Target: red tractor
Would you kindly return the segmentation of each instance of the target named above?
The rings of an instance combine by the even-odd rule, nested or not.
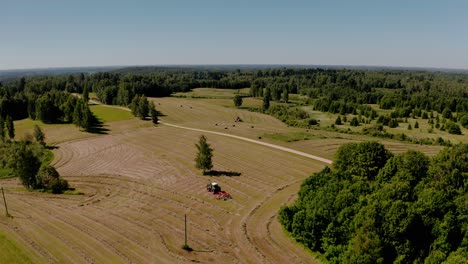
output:
[[[212,193],[213,193],[214,197],[219,200],[224,199],[222,200],[232,199],[231,195],[227,192],[226,191],[222,191],[220,186],[215,182],[212,182],[206,186],[208,191]]]

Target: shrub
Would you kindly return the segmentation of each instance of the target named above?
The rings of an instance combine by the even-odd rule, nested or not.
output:
[[[351,126],[359,126],[359,122],[357,118],[355,117],[353,117],[350,123]]]

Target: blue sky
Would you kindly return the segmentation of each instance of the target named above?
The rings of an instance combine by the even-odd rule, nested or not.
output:
[[[0,69],[84,66],[135,65],[182,64],[306,64],[407,66],[455,68],[468,68],[468,1],[457,0],[435,1],[401,0],[293,1],[260,1],[252,0],[222,1],[192,0],[152,1],[54,0],[0,0]]]

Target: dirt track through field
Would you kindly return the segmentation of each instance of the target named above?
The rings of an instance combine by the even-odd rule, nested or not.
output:
[[[264,142],[257,140],[250,139],[245,137],[238,136],[224,133],[212,131],[200,129],[192,128],[176,125],[161,122],[162,124],[173,127],[189,130],[207,133],[225,136],[257,144],[277,149],[298,155],[309,158],[328,164],[332,164],[331,160],[320,157],[288,148],[269,143]]]
[[[284,147],[269,143],[264,142],[257,140],[225,133],[218,132],[204,129],[200,129],[171,124],[165,122],[159,121],[160,124],[162,124],[173,127],[189,130],[201,132],[213,134],[234,138],[245,141],[265,146],[277,149],[298,155],[316,160],[320,161],[327,164],[332,164],[331,160],[306,153],[289,148]],[[130,109],[124,107],[116,106],[111,106],[105,105],[109,107],[114,107],[125,110],[130,111]],[[93,101],[93,103],[100,104],[98,101]]]

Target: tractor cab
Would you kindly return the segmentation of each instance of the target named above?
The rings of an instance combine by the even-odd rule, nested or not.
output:
[[[214,193],[212,194],[216,194],[221,191],[221,187],[215,182],[213,182],[207,185],[207,189],[208,191]]]

